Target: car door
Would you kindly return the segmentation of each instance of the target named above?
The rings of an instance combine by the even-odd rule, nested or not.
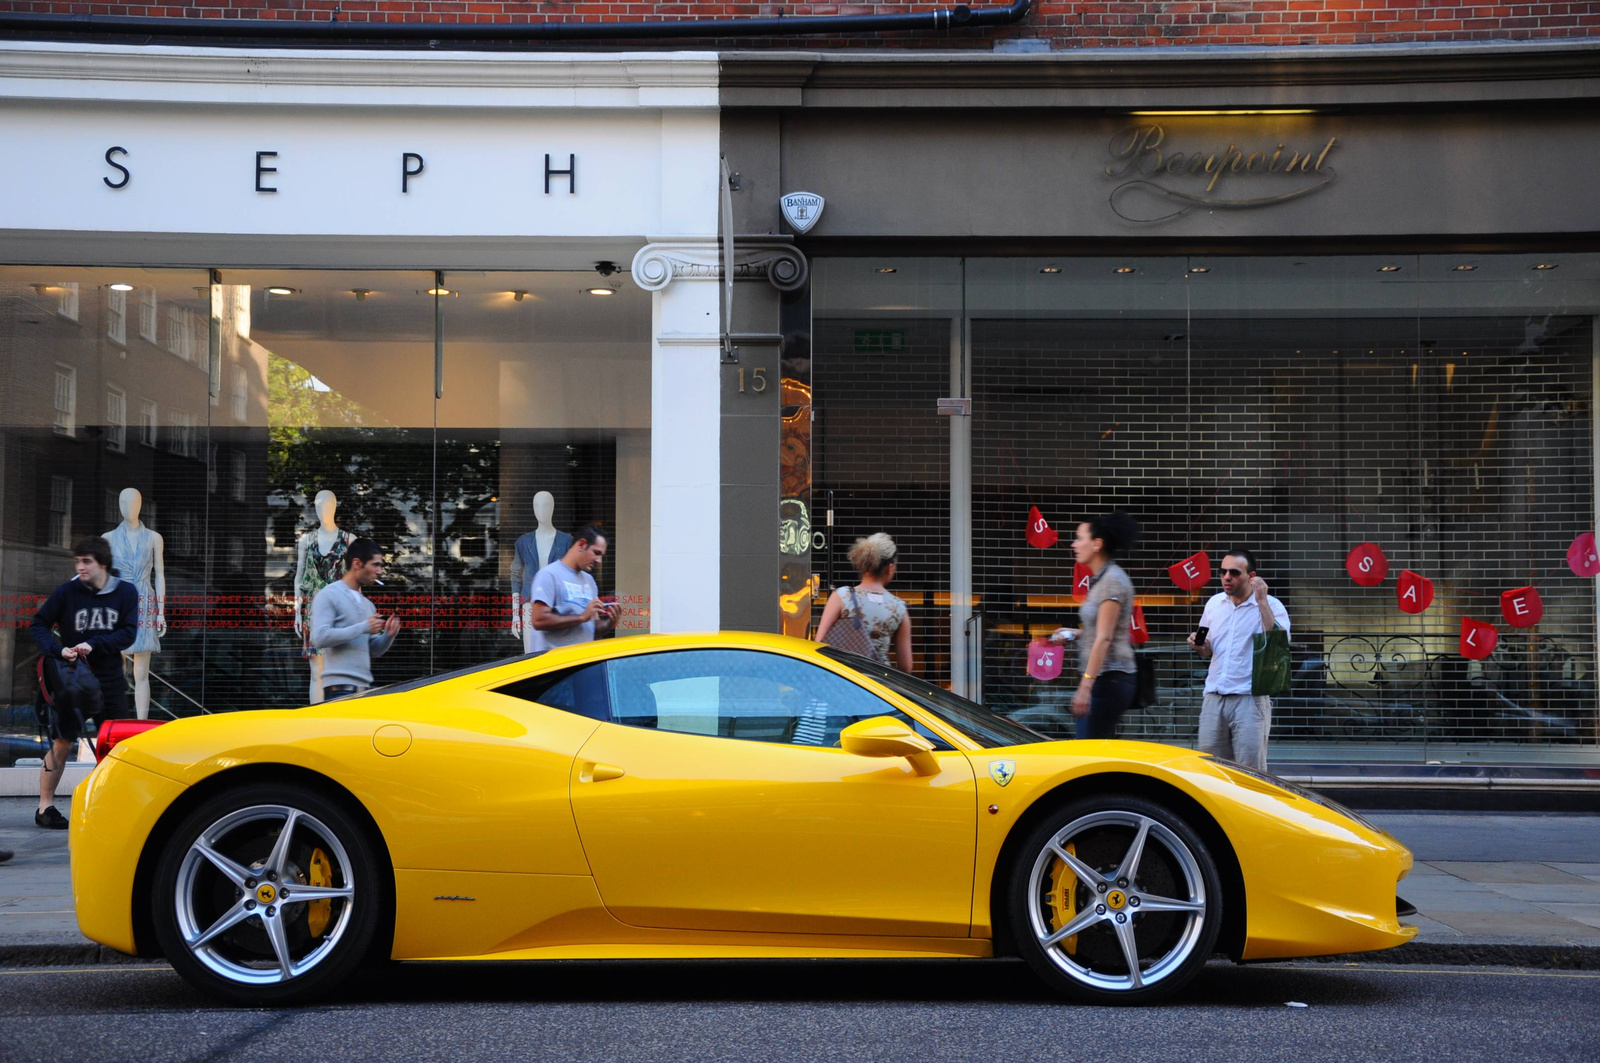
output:
[[[570,793],[580,837],[607,910],[624,922],[643,927],[822,934],[965,936],[970,929],[977,788],[969,761],[935,736],[938,775],[916,775],[904,759],[856,756],[835,747],[841,728],[859,719],[890,714],[912,722],[892,705],[854,682],[809,662],[757,649],[705,649],[639,654],[606,662],[610,721],[601,724],[579,752]]]

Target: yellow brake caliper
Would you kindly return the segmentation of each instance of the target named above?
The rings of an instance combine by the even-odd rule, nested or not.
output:
[[[1051,868],[1051,878],[1048,897],[1051,930],[1058,930],[1068,924],[1076,915],[1076,891],[1077,877],[1070,867],[1058,857]],[[1077,935],[1071,935],[1059,943],[1066,953],[1075,956]],[[1068,843],[1066,851],[1076,856],[1075,843]]]
[[[308,885],[322,887],[332,887],[333,879],[331,864],[326,853],[320,847],[314,849],[309,862],[308,875]],[[332,900],[313,900],[307,904],[308,927],[312,938],[321,937],[326,930],[331,917]]]

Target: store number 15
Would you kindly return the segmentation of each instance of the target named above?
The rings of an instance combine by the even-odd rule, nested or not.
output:
[[[747,370],[741,366],[737,371],[738,375],[738,389],[739,393],[751,392],[756,393],[764,392],[768,386],[766,367],[756,367],[749,370],[747,379]]]

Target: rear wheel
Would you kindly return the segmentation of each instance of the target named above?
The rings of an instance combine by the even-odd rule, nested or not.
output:
[[[380,864],[367,832],[342,806],[310,788],[289,784],[245,786],[208,800],[183,821],[169,839],[157,865],[152,902],[155,931],[163,953],[183,977],[201,990],[234,1003],[254,1005],[291,1003],[330,992],[356,969],[371,945],[384,893],[379,887]]]
[[[1203,842],[1182,818],[1161,805],[1139,798],[1108,795],[1074,802],[1052,813],[1029,834],[1013,861],[1008,888],[1011,924],[1020,954],[1045,981],[1068,996],[1094,1003],[1149,1003],[1176,992],[1196,975],[1213,951],[1222,920],[1222,892],[1216,866]]]

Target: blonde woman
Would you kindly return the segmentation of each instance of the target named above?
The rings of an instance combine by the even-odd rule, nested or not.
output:
[[[837,589],[830,595],[817,630],[816,640],[826,642],[835,624],[851,622],[851,617],[858,617],[878,659],[906,673],[913,673],[912,627],[906,604],[886,589],[895,576],[897,565],[897,548],[889,535],[880,532],[857,540],[847,556],[860,577],[857,586]]]

